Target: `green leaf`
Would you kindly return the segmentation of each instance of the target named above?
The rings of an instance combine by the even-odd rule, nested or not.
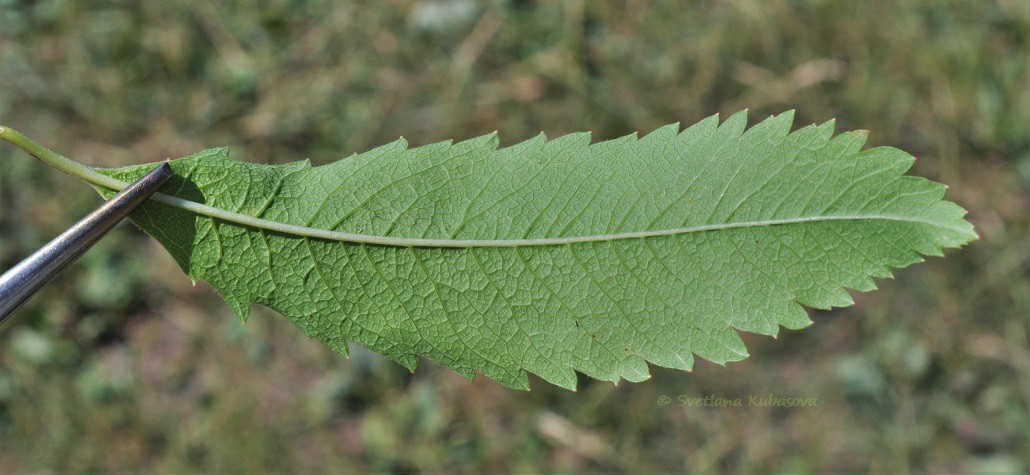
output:
[[[575,389],[577,370],[597,379],[641,381],[649,377],[648,363],[689,370],[695,355],[721,364],[748,356],[738,331],[775,335],[781,327],[797,330],[811,323],[802,305],[823,309],[853,304],[847,289],[874,290],[873,277],[889,277],[891,268],[906,266],[977,238],[961,207],[942,199],[946,186],[905,174],[914,158],[895,148],[862,149],[865,132],[834,134],[832,122],[791,132],[792,112],[767,119],[745,131],[746,113],[735,114],[722,123],[712,116],[682,131],[670,124],[639,139],[634,135],[591,145],[589,133],[571,134],[549,141],[543,135],[503,149],[494,134],[457,143],[443,142],[410,149],[403,139],[325,166],[311,167],[308,161],[271,167],[228,160],[226,149],[209,150],[170,162],[178,174],[162,190],[166,195],[136,211],[133,220],[162,243],[190,277],[209,282],[244,320],[252,303],[264,304],[284,314],[306,333],[345,355],[352,340],[414,369],[420,356],[428,356],[472,379],[478,371],[510,387],[529,388],[526,370],[564,388]],[[122,181],[132,181],[154,167],[143,165],[99,172]]]

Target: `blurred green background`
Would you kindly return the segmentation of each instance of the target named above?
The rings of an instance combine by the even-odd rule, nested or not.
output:
[[[511,391],[482,377],[473,383],[429,361],[415,373],[357,347],[348,361],[305,336],[274,312],[259,308],[244,327],[206,284],[191,284],[161,247],[128,224],[120,227],[28,304],[0,332],[0,472],[40,471],[526,471],[866,471],[881,472],[1030,471],[1030,219],[1030,1],[561,1],[237,1],[97,2],[0,0],[0,121],[69,156],[91,165],[114,166],[158,160],[227,144],[236,159],[277,164],[307,158],[321,165],[405,135],[413,145],[500,131],[503,145],[534,136],[592,129],[595,141],[750,107],[752,120],[796,108],[798,126],[837,118],[838,129],[871,129],[870,145],[895,145],[918,156],[913,172],[951,185],[948,197],[967,208],[982,240],[901,272],[849,309],[813,313],[813,327],[772,338],[745,335],[752,358],[723,367],[700,361],[693,374],[654,368],[651,381],[619,385],[582,379],[579,393],[557,389],[534,377],[532,392]],[[91,189],[4,145],[0,150],[0,268],[12,265],[100,202]],[[816,408],[678,407],[679,395],[748,399],[749,395],[817,398]]]

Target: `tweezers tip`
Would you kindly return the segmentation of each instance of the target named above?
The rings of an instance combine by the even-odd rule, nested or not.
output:
[[[165,176],[170,176],[174,174],[173,170],[169,163],[170,162],[165,161],[160,164],[156,169],[160,175]]]

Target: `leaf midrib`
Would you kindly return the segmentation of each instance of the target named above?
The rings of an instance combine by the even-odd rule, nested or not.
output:
[[[848,215],[821,215],[765,220],[722,223],[659,230],[549,238],[499,239],[446,239],[397,237],[343,232],[282,223],[226,210],[157,192],[150,199],[208,217],[248,227],[297,236],[324,240],[395,247],[444,248],[520,247],[539,246],[551,246],[664,236],[739,228],[833,221],[883,220],[928,225],[954,232],[961,230],[934,222],[907,217],[878,214]],[[117,191],[127,187],[127,183],[83,167],[72,174],[92,184]]]

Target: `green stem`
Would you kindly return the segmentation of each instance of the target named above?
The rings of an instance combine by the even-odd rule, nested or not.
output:
[[[41,145],[10,127],[0,126],[0,138],[10,143],[50,166],[65,173],[94,185],[118,191],[125,187],[126,183],[96,172],[91,168],[64,157],[57,153]]]

